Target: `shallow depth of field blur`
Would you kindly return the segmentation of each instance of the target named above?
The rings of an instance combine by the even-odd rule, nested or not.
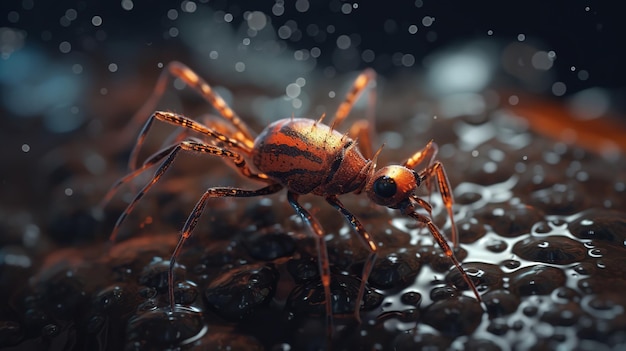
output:
[[[311,269],[311,243],[282,194],[262,199],[232,199],[211,204],[182,257],[180,299],[189,302],[192,317],[177,316],[181,326],[169,325],[159,313],[168,305],[161,279],[179,230],[198,197],[210,185],[257,187],[217,158],[181,156],[166,178],[144,199],[120,229],[123,242],[111,248],[106,241],[119,213],[153,172],[124,187],[104,209],[96,207],[110,186],[127,171],[128,154],[142,125],[128,123],[149,96],[162,69],[171,61],[183,62],[208,81],[255,132],[279,118],[332,116],[359,72],[368,67],[376,69],[376,148],[385,145],[378,165],[401,161],[434,138],[457,197],[456,214],[464,245],[458,257],[468,263],[490,308],[481,318],[459,281],[426,232],[392,212],[374,210],[363,197],[347,196],[346,204],[380,239],[382,256],[370,279],[362,326],[340,319],[335,349],[408,349],[428,345],[444,348],[539,349],[556,347],[590,349],[625,347],[626,300],[610,290],[626,288],[625,258],[626,232],[626,138],[626,58],[622,35],[626,29],[615,8],[583,1],[527,2],[522,3],[409,1],[392,5],[387,2],[315,1],[170,1],[56,2],[24,0],[4,2],[0,15],[0,349],[125,349],[229,345],[234,348],[283,350],[324,347],[324,327],[318,308],[305,294],[320,297],[316,284],[297,275]],[[345,290],[334,306],[346,314],[365,250],[334,210],[318,198],[302,196],[302,201],[319,218],[327,233],[334,278]],[[241,313],[214,305],[230,292],[260,287],[218,286],[227,274],[267,282],[266,297]],[[215,114],[212,108],[178,79],[168,87],[157,108],[196,117]],[[175,129],[158,124],[148,138],[141,160],[160,148]],[[432,196],[437,224],[450,233],[438,194]],[[342,128],[366,115],[368,90]]]

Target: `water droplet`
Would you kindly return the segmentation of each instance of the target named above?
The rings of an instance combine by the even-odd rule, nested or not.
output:
[[[103,23],[102,17],[97,15],[93,16],[91,21],[92,25],[96,26],[97,27],[102,25]]]
[[[177,19],[178,17],[178,11],[175,9],[170,9],[169,11],[168,9],[167,15],[168,19],[172,20],[172,21]]]
[[[308,0],[296,0],[295,7],[298,12],[302,12],[303,13],[309,10],[310,4]]]
[[[267,23],[267,18],[265,14],[263,12],[259,11],[254,11],[250,12],[247,18],[247,23],[250,29],[257,30],[255,31],[260,31],[266,27]]]
[[[59,51],[62,53],[69,53],[71,50],[71,44],[69,43],[70,42],[64,41],[59,44]]]
[[[133,1],[131,0],[122,0],[121,3],[122,8],[127,11],[131,11],[133,9],[134,5]]]
[[[428,27],[432,26],[435,20],[435,18],[430,16],[426,16],[422,18],[422,24],[424,27]]]
[[[290,98],[295,98],[299,96],[301,92],[301,88],[298,84],[294,83],[290,83],[286,88],[286,95]]]
[[[351,40],[349,36],[345,35],[340,35],[337,39],[337,46],[338,48],[343,50],[348,49],[351,45]]]

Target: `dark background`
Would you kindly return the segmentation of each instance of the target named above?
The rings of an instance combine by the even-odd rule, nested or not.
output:
[[[307,12],[297,12],[294,1],[286,1],[282,16],[272,15],[273,0],[263,2],[214,0],[197,3],[198,7],[208,6],[211,10],[232,13],[234,26],[243,22],[243,12],[258,10],[269,15],[275,29],[291,20],[296,22],[304,35],[284,41],[293,49],[309,48],[317,46],[323,49],[335,47],[335,38],[341,34],[358,33],[360,37],[359,50],[374,50],[378,57],[400,52],[413,54],[418,64],[421,58],[434,51],[453,44],[478,39],[500,40],[504,42],[515,41],[519,33],[527,38],[540,40],[546,49],[555,51],[557,55],[555,70],[560,80],[567,84],[569,94],[590,86],[599,86],[615,89],[623,89],[626,75],[624,37],[626,30],[618,2],[602,1],[430,1],[426,0],[389,2],[373,1],[358,2],[358,8],[347,15],[341,12],[342,1],[310,1]],[[165,17],[168,9],[177,8],[181,14],[178,20],[185,20],[179,3],[167,1],[133,1],[133,9],[129,11],[123,9],[119,1],[68,1],[57,2],[29,1],[3,1],[0,25],[21,29],[27,32],[27,45],[37,45],[52,53],[58,53],[58,43],[66,37],[75,42],[94,35],[97,29],[106,31],[106,39],[98,41],[96,45],[73,45],[73,50],[89,54],[101,53],[103,48],[112,46],[119,42],[130,43],[128,51],[173,44],[178,38],[164,38],[164,33],[172,22]],[[393,72],[395,66],[383,58],[370,65],[363,62],[353,62],[346,69],[357,69],[372,66],[384,75]],[[320,29],[332,24],[336,30],[322,41],[306,34],[308,24],[317,24]],[[60,20],[70,8],[78,10],[78,17],[67,27],[60,24]],[[332,65],[333,61],[328,49],[318,59],[318,67]],[[571,69],[572,66],[589,71],[589,80],[581,81]],[[89,23],[95,14],[104,18],[103,26],[96,28]],[[435,17],[434,25],[426,28],[420,24],[424,16]],[[11,10],[20,14],[18,22],[8,22],[8,14]],[[412,35],[405,29],[411,24],[419,25],[418,33]],[[23,3],[32,3],[32,8],[25,11]],[[49,38],[41,39],[44,30],[51,34]],[[385,23],[390,20],[395,23],[385,29]]]

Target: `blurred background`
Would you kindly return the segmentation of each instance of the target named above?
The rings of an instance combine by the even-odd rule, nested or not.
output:
[[[426,133],[436,116],[452,117],[465,116],[469,126],[476,121],[475,135],[468,138],[465,153],[491,150],[491,145],[481,144],[495,135],[479,136],[480,120],[497,106],[524,117],[535,130],[590,149],[612,159],[626,149],[623,126],[626,107],[626,50],[623,44],[626,28],[618,2],[581,0],[531,1],[321,1],[306,0],[238,1],[215,0],[153,1],[142,0],[86,1],[3,0],[0,6],[0,260],[0,285],[19,290],[38,270],[44,255],[57,247],[108,236],[112,222],[103,230],[92,210],[112,183],[125,172],[128,150],[140,126],[127,124],[151,93],[162,69],[171,61],[182,61],[207,80],[256,132],[272,121],[293,115],[315,118],[336,108],[359,71],[369,67],[376,69],[378,98],[377,123],[387,150],[403,148],[415,150],[432,137],[446,145],[445,130]],[[184,113],[193,117],[212,112],[211,108],[179,81],[173,81],[157,108]],[[176,230],[203,185],[216,183],[205,179],[176,209]],[[172,172],[204,176],[206,169],[195,163]],[[615,188],[608,180],[609,192],[624,191],[623,171]],[[138,211],[146,215],[157,213],[146,200]],[[450,172],[453,185],[459,183],[468,173]],[[442,158],[451,158],[457,149],[442,147]],[[109,219],[115,220],[124,207],[111,207]],[[534,162],[531,156],[520,156],[510,162]],[[164,192],[176,194],[180,189],[163,186]],[[355,108],[356,115],[363,112],[363,100]],[[556,200],[569,204],[576,195]],[[474,177],[490,181],[483,171]],[[11,294],[0,289],[0,301]],[[510,176],[511,167],[504,169],[504,180]],[[134,223],[127,228],[134,229],[147,223]],[[13,310],[0,304],[0,313]],[[604,165],[593,170],[604,173]],[[479,162],[467,156],[466,162]]]
[[[256,2],[244,1],[144,1],[128,0],[93,3],[84,1],[54,2],[24,0],[3,2],[0,20],[0,45],[3,130],[23,131],[37,122],[51,137],[73,132],[107,112],[94,108],[93,99],[106,99],[106,95],[135,97],[137,80],[154,80],[163,65],[172,60],[181,60],[207,78],[231,89],[243,85],[256,87],[270,97],[285,97],[291,101],[279,108],[266,101],[256,102],[256,113],[269,118],[266,112],[309,113],[315,82],[371,66],[382,76],[391,78],[421,72],[423,79],[414,81],[412,88],[425,94],[436,94],[497,88],[513,88],[565,101],[596,101],[597,108],[624,110],[625,47],[621,43],[625,27],[619,17],[619,10],[606,2],[568,1],[503,3],[496,1],[471,2],[405,1],[393,6],[377,2],[371,4],[347,1],[314,2],[309,0]],[[7,149],[21,151],[22,143]]]
[[[314,118],[337,104],[359,70],[372,66],[379,74],[378,89],[382,95],[379,121],[394,117],[396,110],[420,110],[415,98],[442,99],[441,113],[451,116],[476,113],[485,107],[484,95],[513,106],[532,106],[539,101],[555,101],[577,120],[590,120],[624,113],[626,60],[623,38],[625,27],[616,7],[608,2],[570,1],[531,1],[508,3],[497,1],[402,1],[392,5],[381,2],[282,0],[264,2],[211,0],[173,2],[130,0],[99,2],[78,1],[58,2],[27,0],[6,0],[0,11],[0,141],[2,148],[0,178],[0,205],[5,222],[17,221],[18,233],[29,227],[37,239],[31,212],[52,216],[49,205],[60,198],[87,196],[93,204],[111,182],[94,184],[93,177],[102,177],[107,171],[118,172],[107,159],[123,145],[129,146],[137,127],[124,137],[119,133],[149,95],[163,66],[174,59],[185,63],[209,81],[256,130],[274,120],[294,114]],[[190,95],[175,91],[185,89],[179,81],[165,95],[160,108],[194,114],[182,107]],[[86,175],[80,192],[67,184],[71,174]],[[613,134],[611,147],[619,149],[620,141]],[[211,111],[205,103],[200,112]]]
[[[605,2],[573,1],[531,1],[508,3],[497,1],[402,1],[392,5],[381,2],[282,0],[265,2],[210,0],[172,2],[132,0],[98,2],[78,1],[56,2],[29,0],[6,0],[0,11],[0,141],[2,148],[0,174],[0,212],[7,228],[15,228],[17,242],[22,242],[21,233],[30,232],[36,242],[40,231],[35,217],[42,216],[62,233],[60,237],[72,241],[85,223],[93,221],[69,209],[70,218],[59,223],[52,203],[96,203],[124,166],[126,154],[119,154],[120,148],[130,146],[139,126],[121,131],[149,95],[163,67],[174,59],[185,63],[212,84],[256,131],[271,121],[293,115],[315,118],[337,105],[359,70],[372,66],[378,73],[379,122],[407,119],[419,111],[429,119],[438,112],[450,116],[479,114],[489,104],[535,107],[539,102],[552,101],[574,118],[557,125],[556,130],[573,120],[592,120],[612,114],[620,116],[625,110],[626,53],[622,42],[625,28],[616,6]],[[182,82],[174,82],[158,107],[192,115],[211,111],[194,93],[184,93]],[[440,100],[438,110],[423,109],[418,99]],[[613,132],[610,150],[624,148]],[[534,125],[542,126],[546,114],[535,117]],[[389,148],[395,148],[392,134],[385,141]],[[189,101],[196,102],[197,109],[188,109]]]

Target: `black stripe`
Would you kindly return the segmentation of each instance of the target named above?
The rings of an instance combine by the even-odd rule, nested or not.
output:
[[[281,127],[280,132],[281,133],[286,135],[292,138],[302,140],[305,144],[310,145],[311,143],[310,139],[305,135],[299,132],[288,124],[286,124]]]
[[[313,178],[318,178],[326,172],[324,171],[313,171],[306,169],[302,169],[298,168],[296,169],[292,169],[288,171],[280,171],[266,172],[267,175],[274,178],[279,179],[286,179],[294,175],[303,174],[311,174]],[[313,176],[316,175],[318,176]]]
[[[290,157],[303,157],[308,160],[318,164],[322,164],[323,159],[308,151],[300,149],[296,147],[283,144],[264,144],[261,149],[261,153],[269,153],[278,156],[286,155]]]
[[[341,165],[344,159],[346,151],[347,150],[353,145],[353,141],[349,140],[343,147],[341,151],[337,155],[334,159],[328,174],[324,182],[326,184],[330,182],[333,179],[334,175]]]
[[[334,175],[341,165],[343,161],[344,157],[344,153],[340,152],[334,160],[329,171],[324,183],[328,183],[333,179]]]

